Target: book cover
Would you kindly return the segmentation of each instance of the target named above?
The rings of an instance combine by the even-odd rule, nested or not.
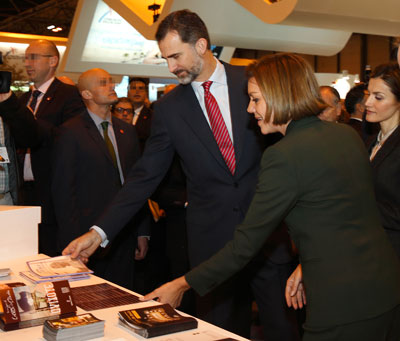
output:
[[[55,257],[49,258],[32,261],[28,261],[27,264],[31,272],[38,276],[42,278],[48,278],[61,276],[82,274],[89,274],[94,272],[88,269],[84,263],[78,259],[73,259],[69,256],[59,256]]]
[[[138,334],[146,338],[148,338],[177,332],[197,328],[198,324],[196,318],[183,316],[176,311],[168,304],[162,304],[143,308],[126,310],[119,312],[119,321],[121,325],[128,328]]]
[[[11,330],[44,324],[45,320],[58,318],[62,316],[68,316],[75,315],[76,311],[76,307],[73,301],[71,290],[68,281],[61,281],[57,282],[46,282],[31,286],[2,286],[0,289],[0,328],[4,330]]]
[[[98,323],[99,324],[104,324],[104,320],[100,320],[90,313],[82,314],[70,317],[52,320],[47,320],[44,326],[55,331],[63,329],[67,329],[81,327]]]
[[[43,329],[43,336],[47,341],[66,340],[80,340],[78,341],[89,340],[99,338],[104,336],[104,331],[105,321],[97,318],[90,313],[86,313],[71,317],[63,318],[49,321],[48,319],[44,324]]]

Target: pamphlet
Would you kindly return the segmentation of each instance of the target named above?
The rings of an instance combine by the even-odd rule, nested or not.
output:
[[[93,273],[93,271],[88,269],[82,261],[78,259],[73,259],[69,256],[58,256],[60,257],[55,257],[43,259],[32,261],[28,261],[27,264],[31,272],[38,276],[42,278],[48,278],[61,276],[74,275],[80,275]]]

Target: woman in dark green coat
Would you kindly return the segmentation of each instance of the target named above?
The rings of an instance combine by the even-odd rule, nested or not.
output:
[[[298,250],[303,273],[303,284],[307,294],[307,313],[304,340],[373,341],[400,340],[400,273],[397,259],[381,225],[375,198],[368,155],[360,138],[352,128],[345,125],[320,121],[317,116],[325,107],[319,96],[317,83],[311,68],[301,57],[291,54],[276,54],[264,57],[249,67],[249,78],[248,89],[250,100],[248,111],[254,115],[263,134],[280,132],[284,135],[283,139],[265,151],[262,159],[257,190],[243,223],[236,228],[234,239],[210,259],[180,278],[165,285],[147,295],[145,299],[157,297],[160,301],[178,305],[184,291],[191,287],[200,295],[204,295],[246,265],[262,246],[269,234],[285,219]]]

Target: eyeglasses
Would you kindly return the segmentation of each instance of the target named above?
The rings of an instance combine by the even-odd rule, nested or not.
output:
[[[114,108],[114,112],[120,113],[121,114],[125,112],[128,114],[132,114],[133,113],[133,109],[121,108],[123,107],[116,107],[118,108]]]
[[[26,54],[24,58],[25,60],[34,61],[38,60],[41,57],[48,57],[46,58],[54,57],[54,55],[38,54],[32,53],[34,54]]]

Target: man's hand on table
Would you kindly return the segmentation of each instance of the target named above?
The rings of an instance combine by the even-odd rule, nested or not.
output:
[[[71,255],[72,258],[78,258],[87,264],[89,258],[96,250],[102,242],[101,236],[93,229],[79,237],[74,240],[63,250],[62,255]]]

